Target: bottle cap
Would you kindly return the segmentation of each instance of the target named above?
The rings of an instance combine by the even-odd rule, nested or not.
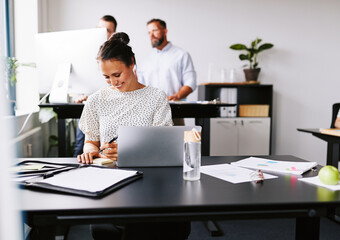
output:
[[[201,140],[201,133],[199,132],[194,128],[190,131],[184,131],[184,141],[187,142],[200,142]]]

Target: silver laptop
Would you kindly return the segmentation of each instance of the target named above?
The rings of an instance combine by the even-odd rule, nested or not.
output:
[[[201,131],[201,126],[176,126],[154,127],[121,126],[118,130],[118,159],[117,163],[118,167],[149,167],[172,166],[183,166],[183,155],[184,131],[190,130],[194,127],[199,131]]]

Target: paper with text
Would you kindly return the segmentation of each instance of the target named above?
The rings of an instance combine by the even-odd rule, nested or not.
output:
[[[46,183],[57,186],[67,188],[87,191],[92,192],[96,192],[104,190],[109,187],[123,180],[132,176],[136,175],[137,171],[127,170],[123,170],[106,168],[90,167],[82,168],[61,173],[49,178],[39,181],[42,183]]]
[[[254,169],[260,169],[260,170],[273,172],[297,175],[301,175],[305,172],[311,169],[316,166],[317,166],[317,162],[300,162],[284,161],[280,161],[269,159],[254,157],[250,157],[236,162],[232,162],[231,165],[247,168]]]
[[[219,164],[215,165],[201,166],[201,172],[208,175],[227,181],[233,183],[237,183],[250,182],[258,180],[260,180],[260,178],[254,178],[254,171],[248,169],[230,165],[231,164]],[[277,176],[272,175],[268,174],[264,174],[264,179],[270,179],[277,178]]]

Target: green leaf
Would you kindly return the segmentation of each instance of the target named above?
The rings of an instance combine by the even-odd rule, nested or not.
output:
[[[244,60],[248,60],[248,54],[240,54],[239,57],[239,59],[243,61]]]
[[[237,50],[247,50],[247,47],[245,45],[241,44],[235,44],[233,45],[232,46],[231,44],[230,49]]]
[[[248,60],[251,60],[252,59],[254,55],[254,51],[252,50],[253,51],[249,51],[248,54]]]
[[[271,48],[275,45],[268,43],[264,43],[266,44],[261,45],[258,50],[258,52],[260,52]]]
[[[252,48],[255,49],[258,44],[262,41],[262,39],[256,38],[256,40],[254,40],[251,44]]]

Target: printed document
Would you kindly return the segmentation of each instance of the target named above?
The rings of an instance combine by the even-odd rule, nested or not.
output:
[[[250,157],[236,162],[232,162],[231,165],[247,168],[252,169],[259,169],[265,171],[280,173],[290,174],[297,175],[301,175],[316,166],[317,166],[317,162],[300,162],[284,161],[280,161],[269,159],[254,157]]]
[[[227,181],[236,184],[234,183],[239,183],[256,181],[261,180],[256,173],[256,171],[251,170],[244,168],[239,167],[230,165],[231,164],[219,164],[215,165],[201,166],[201,172],[208,175]],[[277,178],[277,176],[272,175],[263,173],[265,174],[263,174],[264,179],[270,179]]]

